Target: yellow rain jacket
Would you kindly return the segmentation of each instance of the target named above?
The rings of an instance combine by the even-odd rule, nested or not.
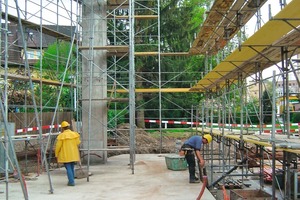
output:
[[[78,147],[81,141],[80,140],[80,135],[76,132],[74,132],[69,129],[67,129],[57,136],[57,141],[55,149],[55,157],[57,157],[57,161],[60,163],[77,162],[80,160]]]

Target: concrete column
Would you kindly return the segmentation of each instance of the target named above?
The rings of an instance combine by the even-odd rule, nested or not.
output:
[[[89,50],[82,50],[82,105],[83,139],[82,143],[84,149],[102,149],[107,147],[107,102],[104,100],[107,96],[107,58],[105,50],[94,50],[93,46],[106,46],[107,36],[107,22],[105,17],[106,15],[106,1],[102,0],[83,0],[82,17],[82,46],[86,46],[90,47]],[[85,151],[84,153],[90,155],[89,164],[106,163],[107,159],[107,151]],[[84,156],[84,161],[88,161],[88,156]]]

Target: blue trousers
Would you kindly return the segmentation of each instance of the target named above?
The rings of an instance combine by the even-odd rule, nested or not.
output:
[[[64,163],[64,165],[66,169],[67,173],[68,181],[69,184],[75,184],[74,178],[75,176],[75,169],[74,171],[75,162],[71,162],[69,163]]]

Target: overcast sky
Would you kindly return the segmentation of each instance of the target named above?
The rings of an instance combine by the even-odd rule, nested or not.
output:
[[[27,19],[32,22],[39,24],[41,19],[40,17],[42,14],[42,24],[57,24],[57,21],[61,25],[71,25],[71,15],[73,21],[76,21],[76,2],[69,0],[42,0],[22,0],[18,1],[18,5],[21,11],[20,14],[21,18],[25,19],[25,12],[27,9]],[[11,0],[8,0],[9,10],[8,8],[8,13],[12,14],[17,16],[16,5],[15,1]],[[1,9],[5,9],[3,5]],[[71,9],[72,11],[73,14],[71,14]],[[27,4],[24,3],[27,2]]]

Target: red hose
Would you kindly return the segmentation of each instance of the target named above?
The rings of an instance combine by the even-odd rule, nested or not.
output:
[[[229,200],[229,196],[228,196],[225,188],[223,184],[222,188],[223,192],[223,196],[224,200]]]
[[[26,193],[26,196],[28,196],[28,194],[26,182],[24,175],[21,173],[20,175],[16,169],[15,169],[13,173],[14,178],[17,179],[18,179],[23,182],[24,189]]]
[[[23,174],[21,174],[22,179],[24,184],[24,188],[26,193],[27,198],[28,196],[28,194],[26,182],[25,178]]]
[[[38,149],[37,152],[37,174],[40,175],[40,166],[41,158],[40,153],[40,149]]]
[[[203,182],[201,190],[196,200],[200,200],[205,190],[208,180],[207,176],[203,176]]]

